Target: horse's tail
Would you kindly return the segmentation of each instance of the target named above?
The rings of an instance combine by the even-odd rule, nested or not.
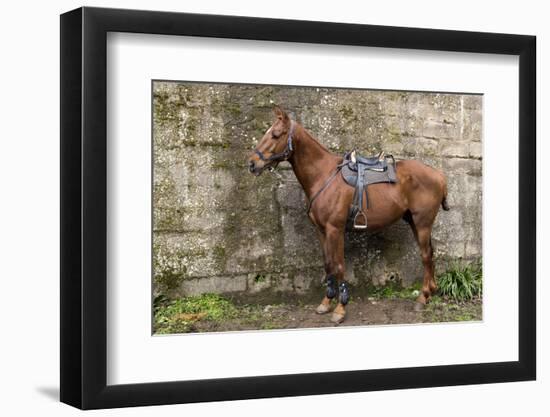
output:
[[[449,211],[450,209],[450,208],[447,201],[447,185],[446,180],[444,180],[443,189],[443,197],[441,203],[441,207],[444,209],[442,210]]]

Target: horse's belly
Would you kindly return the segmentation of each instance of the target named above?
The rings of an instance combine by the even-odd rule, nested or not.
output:
[[[380,184],[373,184],[368,186],[368,208],[365,212],[367,217],[368,227],[369,230],[376,230],[387,226],[402,218],[407,209],[405,200],[400,191],[399,185],[382,183]],[[364,204],[366,205],[366,200]]]

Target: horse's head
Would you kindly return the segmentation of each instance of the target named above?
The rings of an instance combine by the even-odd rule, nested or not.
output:
[[[289,117],[286,112],[277,105],[273,110],[275,117],[273,124],[266,132],[262,138],[258,143],[254,151],[250,156],[248,160],[248,167],[250,172],[257,176],[261,174],[266,169],[273,169],[277,167],[278,163],[289,158],[293,150],[293,143],[292,138],[294,123]]]

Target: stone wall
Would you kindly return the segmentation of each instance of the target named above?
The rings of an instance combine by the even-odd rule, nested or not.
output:
[[[212,292],[257,291],[266,290],[303,292],[319,287],[323,275],[322,257],[315,231],[305,214],[305,196],[288,163],[280,164],[278,175],[267,173],[255,178],[246,171],[247,156],[271,124],[273,103],[279,104],[334,153],[357,148],[362,154],[373,154],[383,150],[398,158],[415,158],[444,171],[448,180],[450,212],[440,210],[432,236],[439,271],[454,259],[474,260],[481,257],[482,173],[482,96],[468,95],[340,89],[162,82],[153,82],[153,137],[154,157],[153,228],[154,292],[174,296]],[[422,277],[422,266],[417,247],[409,227],[403,220],[378,234],[348,233],[346,237],[347,278],[356,285],[371,283],[378,285],[392,279],[407,285]]]

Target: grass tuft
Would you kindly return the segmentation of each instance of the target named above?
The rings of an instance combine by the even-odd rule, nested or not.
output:
[[[465,264],[455,263],[444,273],[438,277],[437,282],[441,295],[445,297],[451,298],[457,301],[466,301],[481,297],[482,293],[482,266],[480,261],[475,263]]]

